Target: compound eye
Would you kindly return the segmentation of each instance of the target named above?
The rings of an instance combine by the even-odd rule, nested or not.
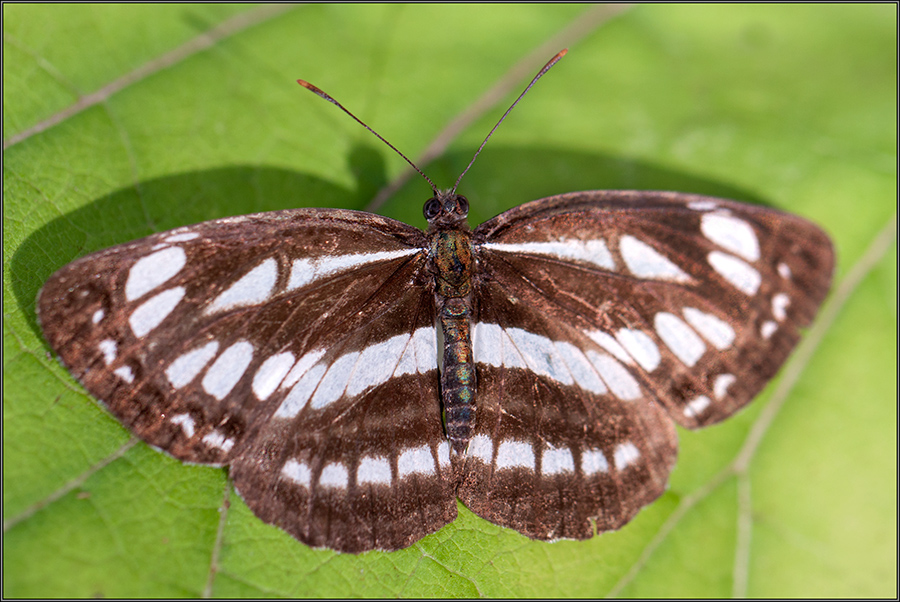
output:
[[[469,208],[469,203],[466,197],[462,196],[463,195],[458,195],[457,200],[457,208],[456,212],[461,215],[467,215]]]
[[[436,198],[430,198],[425,204],[423,208],[423,213],[426,220],[431,220],[437,216],[441,211],[441,202]]]

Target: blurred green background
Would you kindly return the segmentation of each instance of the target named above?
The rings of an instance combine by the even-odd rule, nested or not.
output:
[[[4,254],[3,557],[5,597],[160,596],[613,596],[890,597],[897,596],[896,243],[872,257],[863,255],[896,211],[896,5],[640,5],[608,18],[609,8],[580,5],[316,5],[289,7],[223,5],[4,5],[3,216]],[[299,207],[365,208],[377,190],[403,173],[405,163],[356,124],[294,82],[306,78],[337,98],[412,158],[514,66],[544,45],[511,89],[459,135],[427,171],[440,187],[451,185],[491,126],[536,70],[564,45],[571,51],[532,91],[499,130],[460,187],[473,204],[472,224],[528,200],[581,188],[669,189],[720,195],[782,208],[814,220],[833,236],[838,255],[837,283],[857,268],[866,276],[845,292],[843,305],[740,477],[716,478],[730,467],[770,399],[773,386],[745,411],[724,424],[697,432],[680,431],[681,453],[667,493],[622,530],[583,542],[540,543],[476,518],[461,506],[458,521],[403,551],[352,556],[311,549],[256,519],[227,486],[227,470],[182,464],[140,443],[126,448],[130,435],[53,360],[36,324],[33,299],[50,273],[83,254],[157,231],[217,217]],[[420,206],[431,191],[417,178],[397,192],[378,212],[424,227]]]

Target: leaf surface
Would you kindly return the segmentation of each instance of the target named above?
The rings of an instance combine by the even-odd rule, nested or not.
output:
[[[8,597],[346,596],[613,596],[894,597],[896,592],[896,243],[890,242],[896,195],[896,7],[889,5],[639,6],[605,21],[583,5],[317,5],[273,8],[235,5],[6,5],[4,9],[4,290],[4,595]],[[226,469],[184,465],[137,442],[49,354],[34,315],[34,299],[49,274],[78,256],[148,234],[207,219],[295,207],[365,208],[378,189],[405,171],[404,162],[335,108],[296,86],[299,77],[324,88],[413,159],[528,53],[555,36],[563,38],[425,169],[440,187],[451,186],[492,124],[540,65],[565,43],[570,54],[539,83],[505,122],[462,183],[475,224],[524,201],[583,188],[677,189],[766,204],[806,216],[832,234],[838,253],[836,309],[803,365],[790,364],[760,398],[733,420],[699,432],[680,431],[681,453],[667,493],[622,530],[582,542],[540,543],[487,523],[461,508],[458,521],[403,551],[355,556],[311,549],[256,519],[228,485]],[[422,227],[421,204],[431,191],[417,178],[397,192],[379,212]],[[796,384],[782,395],[778,383],[796,377]]]

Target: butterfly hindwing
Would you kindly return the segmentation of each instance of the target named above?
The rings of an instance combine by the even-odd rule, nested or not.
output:
[[[595,191],[551,197],[517,207],[479,226],[474,233],[483,279],[494,280],[525,303],[538,306],[559,321],[572,324],[621,361],[650,394],[661,402],[681,425],[694,427],[723,420],[750,401],[776,372],[800,337],[799,328],[808,325],[829,287],[834,260],[830,242],[820,229],[803,219],[774,210],[707,197],[675,193],[612,191]]]
[[[299,361],[306,369],[294,379],[289,375],[278,391],[279,406],[253,437],[244,453],[232,463],[230,474],[247,504],[261,519],[279,526],[309,545],[351,552],[405,547],[453,520],[456,515],[455,493],[449,463],[449,447],[443,436],[439,401],[433,291],[420,279],[398,276],[395,283],[387,283],[377,296],[391,305],[376,315],[370,315],[372,322],[352,328],[341,342],[313,354],[315,362]]]
[[[485,281],[479,288],[473,340],[478,377],[477,397],[479,405],[475,431],[462,471],[459,497],[475,514],[538,539],[586,539],[599,532],[621,527],[643,507],[663,493],[678,450],[674,426],[662,407],[653,402],[617,359],[581,333],[530,304],[498,282]]]

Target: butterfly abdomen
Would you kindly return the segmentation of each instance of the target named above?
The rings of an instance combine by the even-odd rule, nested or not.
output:
[[[443,370],[441,374],[441,394],[445,418],[446,433],[454,452],[461,454],[465,452],[472,435],[475,419],[474,393],[475,389],[475,371],[472,350],[470,320],[470,309],[467,298],[451,298],[446,300],[440,311],[439,317],[444,340],[443,357]]]
[[[436,284],[435,289],[438,318],[443,336],[443,368],[441,374],[441,393],[446,433],[454,452],[460,454],[464,453],[472,436],[475,420],[474,394],[475,390],[475,371],[472,351],[471,328],[471,294],[474,265],[471,247],[471,233],[463,230],[447,230],[434,233],[431,246],[431,257]]]

